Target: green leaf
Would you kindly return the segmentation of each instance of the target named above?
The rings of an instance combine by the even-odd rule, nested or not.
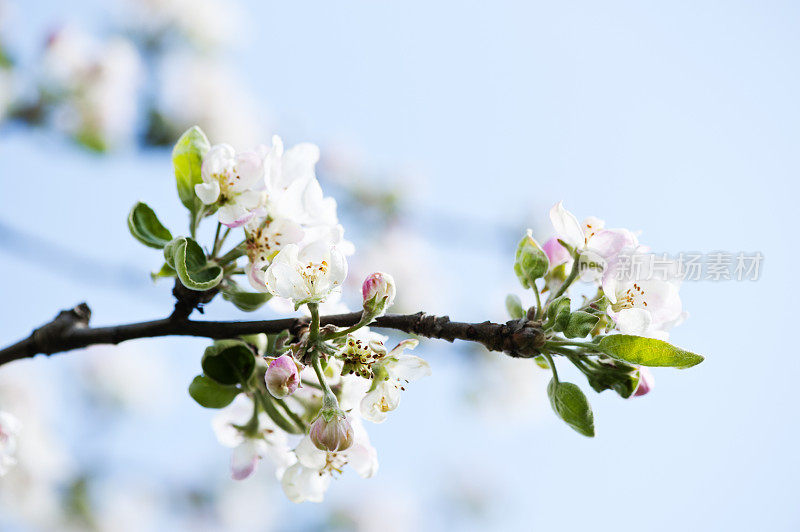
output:
[[[246,312],[251,312],[256,310],[272,298],[271,294],[259,292],[249,292],[241,289],[238,284],[232,281],[228,281],[223,285],[222,292],[223,299],[231,302],[239,309]]]
[[[129,214],[128,221],[128,228],[133,237],[143,244],[150,247],[158,249],[162,249],[173,239],[169,230],[161,224],[153,210],[146,204],[142,202],[138,202],[132,209]]]
[[[203,375],[199,375],[194,378],[188,389],[189,394],[197,403],[206,408],[223,408],[231,403],[240,392],[242,391],[234,386],[221,384],[210,378]]]
[[[589,365],[584,365],[585,372],[590,385],[595,391],[599,393],[610,388],[623,398],[629,398],[635,391],[638,385],[639,378],[637,368],[624,362],[604,356],[600,356],[596,361],[600,367]]]
[[[585,396],[578,386],[574,384],[566,382],[558,382],[551,380],[548,386],[548,394],[553,410],[571,427],[582,435],[590,437],[594,437],[595,433],[594,429],[593,414],[590,406]]]
[[[508,294],[505,301],[506,308],[511,318],[516,319],[521,319],[525,315],[525,311],[522,306],[520,298],[517,296],[512,294]]]
[[[649,366],[663,366],[681,368],[687,368],[698,364],[704,360],[702,356],[676,347],[664,341],[656,339],[636,336],[619,334],[604,337],[599,343],[598,347],[600,351],[614,358],[638,365]]]
[[[193,239],[184,237],[177,237],[164,248],[167,263],[174,268],[182,284],[191,290],[204,291],[216,287],[223,279],[223,270],[219,266],[208,262],[202,248]]]
[[[183,133],[173,148],[172,158],[179,198],[185,207],[195,214],[202,208],[202,203],[195,193],[195,185],[202,183],[201,168],[203,158],[210,149],[210,144],[206,136],[199,127],[195,126]]]
[[[256,362],[254,353],[244,342],[237,340],[219,340],[205,350],[201,363],[205,375],[222,384],[229,385],[240,383],[244,384],[248,381],[254,371]]]
[[[153,272],[152,271],[150,275],[153,282],[155,282],[161,278],[171,277],[175,277],[176,273],[174,269],[169,264],[165,263],[158,271]]]
[[[568,326],[570,317],[570,306],[571,302],[569,298],[565,296],[561,296],[550,304],[547,312],[548,322],[552,322],[555,331],[563,331]]]
[[[564,335],[568,338],[583,338],[588,335],[599,321],[599,317],[583,311],[576,311],[570,315],[568,323],[564,330]]]

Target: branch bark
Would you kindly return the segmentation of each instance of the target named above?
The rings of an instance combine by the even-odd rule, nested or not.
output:
[[[164,319],[103,327],[88,327],[91,310],[84,302],[72,309],[62,311],[50,322],[36,329],[27,338],[0,350],[0,365],[41,354],[50,355],[98,344],[116,344],[133,339],[169,336],[190,336],[221,339],[256,333],[278,333],[286,329],[295,334],[308,323],[307,318],[290,318],[260,321],[191,321],[178,312]],[[490,350],[504,352],[510,356],[526,358],[538,355],[538,349],[544,345],[545,338],[539,324],[524,320],[513,320],[503,324],[487,321],[480,323],[453,322],[446,316],[435,316],[420,312],[406,315],[390,314],[378,318],[369,326],[379,328],[392,329],[425,337],[449,341],[462,340],[480,343]],[[358,323],[361,312],[321,316],[321,325],[348,327]]]

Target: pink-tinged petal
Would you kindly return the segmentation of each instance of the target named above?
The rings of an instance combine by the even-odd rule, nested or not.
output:
[[[550,216],[551,222],[557,234],[557,236],[572,246],[583,247],[585,240],[583,228],[574,215],[563,207],[563,202],[559,202],[550,209]]]
[[[558,241],[558,237],[552,237],[543,244],[542,248],[548,258],[551,267],[566,263],[571,259],[570,255],[566,248]]]
[[[253,218],[254,213],[246,210],[235,204],[222,206],[218,211],[218,220],[224,225],[231,228],[236,228],[243,225]]]
[[[233,480],[242,480],[249,477],[255,470],[260,459],[259,450],[257,443],[254,439],[246,438],[242,443],[233,450],[231,457],[231,476]]]
[[[629,244],[628,237],[623,233],[612,230],[602,230],[595,234],[589,241],[589,248],[596,253],[606,259],[612,258],[616,255]]]
[[[265,374],[265,383],[270,394],[276,398],[281,399],[295,392],[300,386],[300,375],[298,365],[292,356],[285,354],[272,361],[269,366]]]
[[[268,291],[266,287],[266,275],[263,267],[268,264],[258,262],[249,264],[246,268],[247,278],[253,288],[258,291],[266,293]]]
[[[648,368],[643,366],[639,368],[639,380],[638,385],[636,390],[633,394],[633,396],[642,396],[654,389],[655,385],[655,381],[654,377]]]

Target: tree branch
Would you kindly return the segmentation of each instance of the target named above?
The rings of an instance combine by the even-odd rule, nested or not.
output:
[[[72,309],[62,311],[52,321],[33,331],[29,337],[0,350],[0,365],[16,360],[35,356],[40,353],[47,355],[78,349],[97,344],[115,344],[134,339],[167,336],[192,336],[216,339],[230,338],[242,335],[262,333],[272,334],[287,330],[296,335],[308,322],[308,318],[290,318],[260,321],[190,321],[177,312],[165,319],[103,327],[87,327],[92,312],[84,302]],[[538,355],[538,349],[544,345],[545,338],[539,323],[516,319],[503,324],[488,321],[480,323],[453,322],[446,316],[438,317],[421,312],[408,315],[391,314],[377,318],[370,327],[393,329],[425,337],[441,339],[452,342],[456,339],[481,343],[489,350],[506,352],[509,356],[526,358]],[[322,316],[320,325],[353,326],[361,317],[361,312]]]

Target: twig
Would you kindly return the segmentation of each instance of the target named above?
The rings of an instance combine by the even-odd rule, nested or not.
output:
[[[164,319],[103,327],[87,327],[91,312],[84,302],[70,310],[62,311],[54,320],[35,330],[29,337],[0,350],[0,365],[16,360],[35,356],[40,353],[48,355],[78,349],[97,344],[116,344],[133,339],[169,336],[190,336],[220,339],[259,333],[275,334],[285,330],[296,336],[308,323],[308,318],[290,318],[260,321],[196,321],[186,319],[181,312]],[[371,327],[393,329],[425,337],[442,339],[451,342],[458,340],[478,342],[490,350],[506,352],[509,356],[526,358],[538,355],[538,349],[544,345],[545,337],[539,323],[522,320],[515,320],[500,324],[488,321],[480,323],[453,322],[446,316],[438,317],[421,312],[407,315],[392,314],[376,318]],[[361,319],[361,311],[320,317],[321,325],[352,326]]]

